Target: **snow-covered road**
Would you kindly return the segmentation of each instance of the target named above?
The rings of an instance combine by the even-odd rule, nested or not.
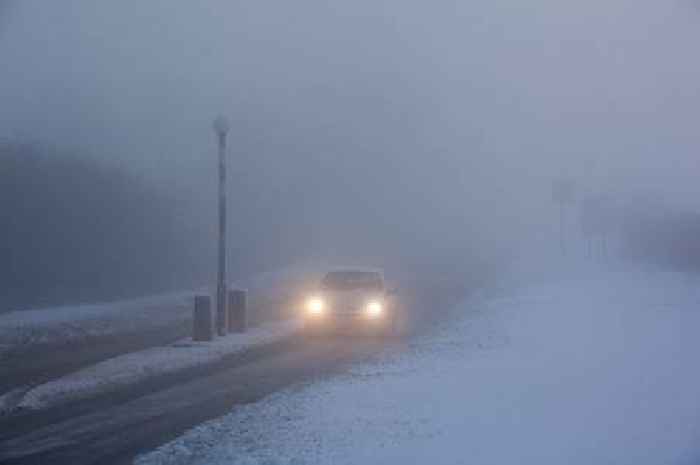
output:
[[[337,377],[281,391],[255,404],[236,408],[228,415],[201,425],[158,449],[137,459],[138,465],[165,464],[396,464],[414,463],[451,464],[549,463],[554,464],[683,464],[700,462],[700,375],[696,369],[700,343],[700,277],[656,271],[599,271],[474,297],[457,308],[458,316],[438,331],[413,341],[407,351],[389,350]]]

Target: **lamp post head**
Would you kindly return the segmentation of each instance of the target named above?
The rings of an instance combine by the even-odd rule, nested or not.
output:
[[[230,129],[229,123],[226,117],[222,115],[218,115],[215,119],[213,123],[213,128],[216,133],[219,137],[224,137]]]

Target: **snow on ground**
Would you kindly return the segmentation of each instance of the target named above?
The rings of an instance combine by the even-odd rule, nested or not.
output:
[[[406,351],[390,350],[342,375],[282,391],[255,404],[235,408],[229,415],[200,425],[179,438],[136,460],[137,465],[176,464],[404,464],[408,463],[461,464],[535,463],[540,464],[683,464],[700,462],[700,373],[697,369],[697,355],[700,351],[700,278],[672,272],[608,271],[552,280],[470,299],[457,309],[460,315],[435,333],[412,342]]]
[[[6,402],[0,396],[0,407],[6,404],[8,408],[25,408],[36,409],[45,408],[57,403],[85,397],[119,387],[135,383],[155,376],[173,372],[216,361],[228,355],[240,352],[284,338],[299,329],[299,321],[290,320],[282,322],[268,323],[257,328],[253,328],[242,334],[231,334],[225,337],[218,337],[210,342],[193,342],[189,339],[164,347],[158,347],[130,353],[109,359],[79,371],[37,386],[25,392],[22,398]],[[16,397],[15,393],[11,392],[7,395]]]
[[[91,337],[139,332],[146,330],[154,330],[180,324],[186,324],[192,317],[193,299],[194,293],[207,293],[206,288],[196,291],[186,291],[107,303],[56,307],[8,312],[0,314],[0,357],[5,353],[19,347],[26,347],[38,344],[49,344],[79,341]],[[317,275],[309,265],[295,265],[286,268],[263,273],[235,282],[231,286],[249,290],[251,299],[275,303],[286,298],[300,286],[304,286],[304,281]]]

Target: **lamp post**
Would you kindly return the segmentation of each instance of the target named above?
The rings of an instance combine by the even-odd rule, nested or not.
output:
[[[223,116],[218,116],[214,121],[213,128],[217,136],[219,165],[218,168],[219,179],[218,204],[219,228],[218,235],[218,269],[216,311],[216,321],[217,333],[220,335],[225,335],[227,331],[226,310],[227,288],[226,283],[226,231],[227,227],[226,214],[226,139],[229,128],[228,120]]]

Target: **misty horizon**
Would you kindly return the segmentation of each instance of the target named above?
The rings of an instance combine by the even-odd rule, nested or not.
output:
[[[698,35],[698,10],[692,2],[642,3],[625,0],[569,5],[543,0],[526,5],[486,2],[371,2],[333,5],[312,1],[296,3],[165,2],[102,4],[76,0],[58,3],[4,1],[0,10],[0,67],[4,70],[0,96],[0,139],[11,144],[29,144],[50,153],[71,153],[130,173],[174,200],[188,255],[180,266],[194,268],[200,282],[210,281],[215,244],[216,148],[210,121],[219,113],[229,116],[230,261],[236,275],[276,267],[300,259],[371,256],[379,263],[471,261],[503,262],[534,246],[557,239],[557,210],[550,195],[552,179],[572,178],[580,199],[587,195],[608,195],[620,204],[642,201],[694,212],[700,211],[697,165],[700,65],[692,54]]]

